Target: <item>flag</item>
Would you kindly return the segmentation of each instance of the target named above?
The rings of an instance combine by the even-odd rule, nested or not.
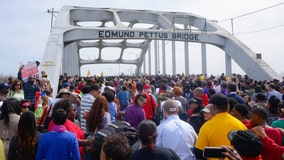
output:
[[[90,73],[91,75],[90,70],[91,69],[88,69],[87,74],[87,75],[85,76],[90,77]]]

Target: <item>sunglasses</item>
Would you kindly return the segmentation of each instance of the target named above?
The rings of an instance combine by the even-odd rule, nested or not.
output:
[[[30,106],[22,106],[22,108],[26,109],[27,108]]]
[[[17,83],[19,84],[15,84],[15,86],[21,86],[21,84]]]

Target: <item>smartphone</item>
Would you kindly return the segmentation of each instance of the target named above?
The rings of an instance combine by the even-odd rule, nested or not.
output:
[[[225,158],[225,155],[224,157],[223,152],[226,152],[223,148],[219,147],[205,147],[203,151],[203,157],[206,158]]]

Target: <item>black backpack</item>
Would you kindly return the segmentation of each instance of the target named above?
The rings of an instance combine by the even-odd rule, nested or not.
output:
[[[131,126],[128,122],[124,121],[118,121],[108,125],[107,127],[98,131],[94,136],[94,140],[93,144],[96,149],[101,149],[102,145],[104,142],[104,140],[107,136],[115,134],[120,134],[124,135],[128,138],[129,142],[132,147],[134,146],[138,147],[136,145],[138,141],[138,135],[136,129],[132,127]]]

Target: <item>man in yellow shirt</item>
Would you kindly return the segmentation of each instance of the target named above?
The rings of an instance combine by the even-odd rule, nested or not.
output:
[[[0,138],[0,158],[1,160],[5,160],[6,158],[5,157],[4,146],[2,141]]]
[[[197,140],[194,150],[195,156],[198,158],[203,158],[203,155],[202,157],[204,147],[209,146],[220,147],[223,145],[231,146],[231,144],[227,136],[228,133],[232,130],[245,130],[247,129],[245,125],[240,121],[228,113],[228,98],[224,95],[219,93],[214,95],[210,98],[209,102],[211,105],[210,109],[214,116],[211,120],[208,121],[201,127]]]

